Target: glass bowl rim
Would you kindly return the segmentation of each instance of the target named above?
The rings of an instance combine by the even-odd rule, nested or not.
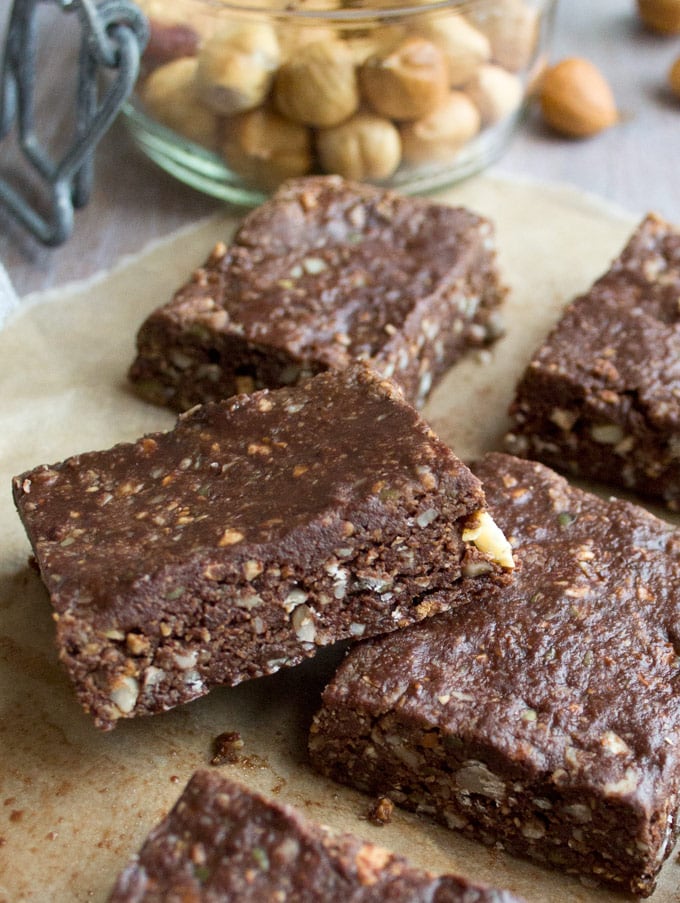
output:
[[[386,6],[327,9],[304,8],[306,9],[267,7],[250,5],[246,2],[231,2],[231,0],[191,0],[191,2],[210,10],[218,17],[221,12],[236,14],[243,16],[279,19],[285,21],[293,21],[359,23],[381,21],[404,17],[413,17],[434,12],[453,11],[461,13],[482,6],[494,7],[496,0],[432,0],[422,3],[415,3],[411,0],[390,0]],[[533,5],[539,13],[543,14],[556,4],[557,0],[538,0]]]

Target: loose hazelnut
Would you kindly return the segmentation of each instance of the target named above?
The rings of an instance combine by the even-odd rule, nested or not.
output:
[[[401,154],[401,144],[398,130],[391,121],[370,113],[358,113],[341,125],[319,131],[317,138],[317,150],[322,169],[329,173],[336,173],[348,179],[357,180],[371,179],[378,180],[387,178],[392,175],[399,165]]]
[[[444,54],[435,44],[421,37],[411,37],[406,39],[390,52],[369,57],[359,70],[360,84],[364,95],[376,112],[397,121],[421,118],[441,104],[446,96],[448,84],[448,71]]]
[[[202,104],[196,90],[195,78],[197,66],[196,57],[186,57],[166,64],[154,70],[143,83],[140,94],[144,104],[150,114],[162,124],[191,140],[209,149],[214,149],[217,142],[218,120],[214,113]]]
[[[463,16],[456,14],[448,14],[426,20],[419,28],[420,33],[439,47],[444,53],[448,68],[450,86],[455,87],[463,84],[470,79],[479,65],[488,61],[491,55],[490,42],[484,34],[468,22]]]
[[[210,37],[203,46],[198,56],[197,85],[200,96],[207,105],[222,115],[230,115],[260,106],[267,95],[280,60],[280,51],[274,30],[266,23],[256,24],[233,24]]]
[[[400,130],[402,145],[402,157],[405,162],[416,164],[432,162],[443,162],[450,159],[460,148],[478,133],[481,123],[480,113],[475,105],[466,94],[460,91],[451,91],[444,104],[422,119],[403,124]]]
[[[668,74],[668,83],[674,95],[680,99],[680,57],[678,57],[672,65]]]
[[[675,34],[680,33],[680,0],[637,0],[638,11],[641,19],[649,28],[664,34]]]
[[[522,85],[518,77],[499,66],[491,64],[485,64],[479,68],[471,80],[464,87],[465,92],[475,105],[479,111],[483,125],[491,125],[515,113],[520,107],[523,97],[523,90]]]
[[[274,100],[279,112],[295,122],[316,127],[329,127],[339,124],[353,114],[358,107],[359,97],[353,58],[349,49],[340,41],[323,42],[319,41],[300,47],[294,58],[287,61],[279,68],[274,85]]]
[[[540,20],[540,15],[538,10],[529,6],[522,0],[497,0],[493,3],[481,5],[478,9],[473,9],[468,14],[476,26],[486,35],[490,42],[492,60],[499,65],[514,72],[521,71],[529,65],[538,43]]]
[[[618,119],[616,103],[610,87],[595,65],[584,58],[568,58],[547,69],[543,74],[540,91],[540,103],[543,116],[547,123],[557,131],[569,137],[582,138],[591,136],[615,124]]]
[[[310,131],[305,127],[291,122],[267,107],[262,107],[244,113],[224,122],[224,138],[221,149],[227,164],[247,182],[265,189],[273,189],[286,178],[304,175],[312,168],[312,148]]]

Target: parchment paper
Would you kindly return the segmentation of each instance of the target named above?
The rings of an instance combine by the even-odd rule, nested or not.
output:
[[[172,804],[194,769],[208,765],[213,737],[224,731],[240,731],[245,743],[243,762],[222,767],[228,774],[269,795],[298,806],[311,817],[340,829],[348,829],[409,856],[415,863],[438,870],[457,871],[516,891],[535,903],[621,900],[622,896],[582,886],[578,880],[513,859],[407,813],[396,811],[392,823],[379,829],[366,821],[367,798],[316,776],[305,762],[306,729],[322,688],[342,652],[328,649],[312,662],[236,688],[216,690],[210,696],[161,716],[124,722],[109,734],[98,733],[80,708],[56,657],[48,598],[35,572],[26,565],[30,547],[11,503],[10,477],[37,464],[54,462],[70,454],[136,438],[146,431],[171,427],[173,415],[135,399],[124,382],[136,330],[147,313],[168,298],[218,238],[227,238],[234,222],[225,216],[187,229],[90,283],[27,299],[0,335],[0,903],[102,900],[131,853]],[[443,438],[464,458],[495,446],[505,427],[505,412],[518,375],[566,300],[591,284],[619,250],[638,219],[566,188],[508,181],[488,175],[466,183],[442,196],[491,216],[497,223],[503,272],[513,291],[506,307],[508,334],[491,352],[474,355],[451,371],[423,412]],[[652,903],[680,902],[680,869],[675,851],[665,869]]]

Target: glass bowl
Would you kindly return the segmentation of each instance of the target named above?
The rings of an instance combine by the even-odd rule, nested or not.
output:
[[[138,0],[149,21],[151,34],[134,97],[124,110],[135,140],[147,155],[179,179],[208,193],[240,205],[260,204],[285,178],[314,173],[333,173],[415,194],[437,189],[476,172],[498,157],[508,143],[545,59],[556,0],[461,0],[400,4],[398,0],[374,0],[369,7],[359,0],[247,0],[241,6],[214,0]]]

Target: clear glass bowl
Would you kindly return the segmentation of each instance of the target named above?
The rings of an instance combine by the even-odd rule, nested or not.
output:
[[[125,114],[137,144],[162,167],[186,183],[235,204],[259,204],[286,177],[325,172],[392,187],[406,193],[422,193],[450,184],[479,170],[498,157],[508,143],[545,59],[556,0],[461,0],[402,4],[393,0],[368,6],[358,0],[249,1],[240,6],[215,0],[137,0],[150,21],[151,35],[133,100],[125,106]]]

